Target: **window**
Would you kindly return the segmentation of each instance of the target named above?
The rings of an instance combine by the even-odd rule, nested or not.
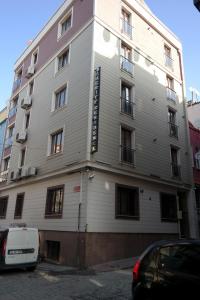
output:
[[[56,91],[55,98],[55,110],[64,106],[66,102],[66,97],[67,87],[65,87],[63,88],[57,92]]]
[[[132,49],[127,46],[128,45],[122,44],[121,47],[121,69],[131,74],[133,74],[133,70],[132,55]]]
[[[31,81],[29,84],[29,95],[31,96],[33,94],[34,82],[35,81]]]
[[[36,53],[33,53],[33,64],[36,64],[38,59],[38,52],[34,52]]]
[[[67,63],[68,65],[69,57],[69,49],[66,50],[66,51],[61,54],[58,58],[58,71],[63,68]]]
[[[116,185],[116,218],[132,218],[138,220],[139,218],[139,195],[138,188],[131,187],[120,185]]]
[[[25,129],[28,129],[30,120],[30,112],[29,112],[25,114]]]
[[[46,243],[47,241],[47,259],[53,260],[55,261],[59,261],[60,253],[60,242],[58,241],[51,241],[47,240]]]
[[[195,276],[200,276],[200,247],[197,243],[197,245],[193,244],[182,244],[184,245],[179,245],[166,247],[162,247],[160,250],[159,257],[159,263],[161,267],[162,265],[162,269],[170,271],[174,273],[174,271],[178,271],[180,273],[178,274],[183,273],[187,274],[187,278],[189,274]]]
[[[4,166],[3,171],[7,171],[9,169],[10,157],[8,157],[4,159]]]
[[[20,167],[23,167],[25,162],[25,158],[26,150],[25,148],[21,150],[20,159]]]
[[[24,193],[19,193],[21,194],[17,194],[16,203],[14,217],[16,219],[20,219],[22,217],[22,213],[24,200]]]
[[[175,148],[176,147],[171,146],[171,159],[172,175],[174,177],[180,177],[181,173],[180,175],[180,167],[178,159],[179,157],[178,158],[178,153],[179,149]]]
[[[46,203],[45,216],[48,217],[61,217],[62,213],[63,204],[64,192],[64,186],[57,186],[59,187],[55,187],[49,188],[47,190],[47,196]]]
[[[121,86],[121,112],[122,112],[128,115],[133,116],[133,105],[131,91],[132,93],[131,87],[124,83],[122,83]]]
[[[14,126],[14,125],[8,128],[8,138],[11,138],[13,136]]]
[[[63,130],[61,130],[51,135],[51,150],[50,154],[54,154],[59,153],[62,151],[63,146],[62,142],[63,144]]]
[[[173,61],[171,57],[171,48],[166,45],[164,47],[165,61],[165,66],[170,67],[170,69],[173,65]]]
[[[69,15],[62,21],[61,22],[60,27],[61,25],[61,30],[60,35],[62,36],[68,29],[69,31],[69,29],[72,25],[72,16],[71,14]]]
[[[132,37],[132,33],[131,18],[131,14],[125,10],[123,8],[122,11],[122,18],[121,16],[122,23],[122,27],[121,29],[123,33],[127,34],[130,38]]]
[[[7,207],[8,201],[8,196],[4,196],[6,197],[0,197],[0,218],[2,219],[6,218]]]
[[[133,164],[134,162],[134,149],[132,147],[132,134],[133,134],[132,130],[125,128],[122,127],[121,130],[121,161],[124,162]]]
[[[169,130],[170,136],[177,138],[178,138],[178,126],[176,124],[176,111],[170,108],[168,110],[168,114]]]
[[[176,195],[171,194],[161,193],[160,196],[161,215],[161,221],[170,222],[177,222],[177,204]]]
[[[197,150],[197,151],[194,156],[194,158],[195,164],[194,162],[195,168],[200,169],[200,151]]]
[[[168,99],[174,101],[175,103],[176,99],[176,92],[174,90],[174,79],[169,76],[166,77],[167,83],[167,97]]]

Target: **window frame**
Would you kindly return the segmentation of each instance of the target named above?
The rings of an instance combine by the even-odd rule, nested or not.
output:
[[[57,59],[56,68],[56,72],[60,72],[62,70],[68,65],[69,65],[70,61],[70,45],[66,47],[58,54]],[[68,52],[67,61],[64,65],[60,66],[59,60],[60,62],[60,60],[64,55],[66,53]]]
[[[64,143],[64,127],[63,127],[59,129],[58,130],[51,133],[50,132],[49,139],[48,155],[48,156],[52,156],[57,155],[63,153]],[[52,146],[53,146],[52,144],[53,140],[52,142],[52,137],[59,134],[60,133],[62,132],[62,136],[61,143],[62,146],[60,151],[56,152],[52,152]]]
[[[24,201],[25,193],[18,193],[16,199],[15,208],[14,215],[14,219],[21,219],[22,217],[23,211]],[[18,213],[17,210],[18,209],[20,210],[20,214],[16,214]],[[18,204],[19,200],[22,200],[20,204],[20,205]],[[22,198],[18,198],[20,197],[22,196]]]
[[[19,162],[18,166],[19,168],[23,168],[25,166],[26,154],[26,147],[25,147],[21,149],[19,157]],[[23,163],[22,165],[22,152],[24,152]]]
[[[31,57],[31,66],[36,66],[38,62],[39,50],[39,46],[32,52]],[[37,59],[35,63],[35,55],[37,55]]]
[[[63,212],[64,199],[65,191],[65,185],[63,184],[61,185],[50,187],[47,188],[46,200],[45,209],[45,218],[62,218]],[[55,210],[56,201],[55,199],[51,200],[49,195],[50,195],[51,192],[55,192],[59,190],[62,190],[62,194],[61,205],[60,204],[61,208],[60,210],[59,208],[59,212],[50,212],[49,209],[51,203],[51,209],[53,204]],[[54,195],[51,197],[55,197]],[[50,205],[49,203],[50,201]],[[51,202],[52,200],[52,203]]]
[[[73,6],[62,18],[59,22],[58,25],[57,40],[61,39],[73,26]],[[71,23],[69,27],[63,32],[62,27],[63,29],[63,24],[68,20],[71,15]]]
[[[137,220],[136,221],[140,220],[140,203],[139,188],[134,186],[129,186],[120,184],[116,183],[118,184],[115,184],[115,219],[133,220]],[[118,212],[119,200],[120,202],[119,195],[120,197],[119,189],[129,190],[130,191],[134,191],[134,193],[136,193],[137,200],[136,198],[137,203],[133,206],[137,206],[136,211],[137,209],[137,214],[133,215],[123,215]]]
[[[52,112],[57,111],[65,107],[66,105],[67,107],[68,99],[68,83],[67,83],[63,85],[53,93],[53,100],[51,112],[52,110]],[[62,106],[58,105],[60,106],[56,106],[57,97],[58,93],[59,95],[64,89],[65,91],[65,97],[64,102]]]
[[[0,219],[6,219],[7,209],[8,205],[8,201],[9,197],[8,195],[6,196],[1,196],[0,199],[0,204],[1,202],[2,200],[6,200],[3,208],[1,208],[1,204],[0,207],[0,214],[2,209],[2,213],[4,212],[4,214],[0,215]]]

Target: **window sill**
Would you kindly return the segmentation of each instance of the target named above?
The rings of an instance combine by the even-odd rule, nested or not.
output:
[[[56,109],[52,111],[51,110],[51,114],[52,116],[56,114],[61,111],[65,110],[67,108],[67,104],[63,105],[63,106]]]
[[[46,220],[47,219],[61,219],[62,218],[62,214],[54,214],[50,215],[46,215],[44,216]]]
[[[68,28],[63,34],[59,34],[57,37],[57,42],[58,42],[71,30],[72,26]]]
[[[122,216],[119,215],[115,216],[115,219],[132,220],[134,220],[139,221],[140,219],[140,217],[138,216]]]
[[[176,220],[168,219],[161,219],[161,222],[164,223],[178,223],[178,222],[177,218]]]
[[[66,63],[63,67],[56,71],[54,76],[55,78],[64,72],[64,71],[67,67],[68,65],[69,67],[69,63]]]
[[[63,151],[53,154],[49,154],[47,157],[47,159],[52,159],[56,157],[62,156],[63,155]]]

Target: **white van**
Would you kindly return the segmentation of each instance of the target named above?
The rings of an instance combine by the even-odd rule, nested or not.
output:
[[[33,272],[36,267],[38,262],[39,246],[39,238],[38,229],[34,228],[22,227],[13,227],[5,229],[0,229],[0,269],[17,268],[25,268]]]

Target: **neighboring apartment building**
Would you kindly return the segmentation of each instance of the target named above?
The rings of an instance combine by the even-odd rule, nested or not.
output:
[[[195,190],[196,206],[197,213],[198,219],[198,228],[199,232],[198,233],[200,238],[200,130],[194,127],[190,121],[189,123],[190,139],[192,148],[193,162],[193,175],[194,181],[195,187],[194,185]]]
[[[6,106],[5,108],[0,111],[0,166],[2,161],[2,157],[4,146],[5,135],[7,120],[8,114],[8,110]],[[1,171],[0,181],[4,180],[5,179],[3,174],[2,173]],[[2,171],[2,168],[1,169]]]
[[[196,225],[194,217],[194,197],[192,187],[192,171],[187,122],[184,99],[184,86],[181,45],[178,39],[156,18],[142,0],[66,0],[17,61],[15,65],[15,76],[8,125],[9,136],[14,136],[13,141],[6,145],[4,152],[4,163],[10,157],[7,183],[0,187],[0,210],[1,224],[20,222],[39,227],[41,236],[41,251],[48,259],[72,265],[78,264],[86,266],[110,260],[137,255],[146,244],[156,239],[196,236]]]

